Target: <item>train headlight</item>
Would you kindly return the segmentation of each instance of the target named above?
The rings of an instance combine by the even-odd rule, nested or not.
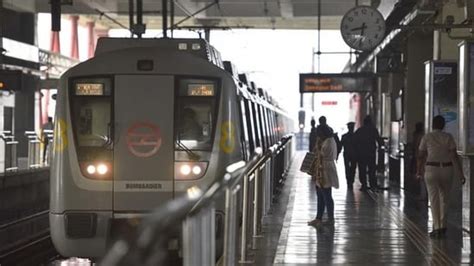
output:
[[[175,162],[175,179],[178,180],[195,180],[201,178],[205,175],[207,169],[208,163],[209,162]]]
[[[96,172],[96,167],[93,165],[88,165],[86,169],[87,173],[91,175],[95,174]]]
[[[202,170],[200,166],[198,165],[194,165],[196,166],[193,166],[192,170],[193,174],[197,175],[201,174]]]
[[[80,165],[81,171],[83,175],[84,176],[91,179],[101,179],[103,180],[112,179],[112,163],[108,162],[81,162]]]
[[[180,168],[180,173],[185,176],[189,175],[191,172],[191,167],[188,165],[187,164],[183,164]]]
[[[103,164],[99,164],[97,167],[97,171],[99,175],[104,175],[108,172],[108,168],[107,165]]]

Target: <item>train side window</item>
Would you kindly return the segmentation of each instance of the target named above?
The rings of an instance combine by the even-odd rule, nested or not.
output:
[[[261,131],[260,124],[258,121],[258,106],[256,103],[252,102],[250,102],[254,124],[255,132],[255,139],[256,147],[262,147],[261,136]]]
[[[272,145],[276,143],[274,136],[275,136],[275,129],[274,122],[273,117],[274,119],[274,114],[273,110],[269,109],[267,110],[268,112],[270,127],[271,146]]]
[[[250,144],[248,128],[247,117],[248,115],[245,109],[245,104],[243,99],[239,100],[240,105],[239,105],[241,123],[241,130],[243,138],[243,150],[245,157],[246,160],[248,160],[250,156]]]
[[[267,147],[270,147],[272,143],[271,141],[271,137],[270,122],[268,118],[268,109],[265,107],[262,108],[263,113],[263,117],[265,121],[265,128],[267,132],[267,135],[265,139],[267,140]]]
[[[281,140],[282,137],[281,134],[283,128],[280,115],[279,113],[276,113],[275,118],[277,126],[279,130],[277,132],[277,141]]]
[[[256,104],[258,120],[257,120],[259,127],[259,128],[261,147],[264,149],[262,150],[266,150],[267,148],[265,140],[265,135],[263,119],[261,109],[262,111],[262,106],[258,104]]]
[[[249,141],[250,154],[254,154],[252,153],[254,152],[256,147],[255,126],[252,109],[250,105],[252,104],[249,100],[244,98],[244,108],[246,113],[247,127],[248,131]]]
[[[266,108],[262,105],[261,104],[260,108],[262,120],[263,130],[264,139],[265,143],[265,147],[269,148],[268,135],[268,127],[266,115]]]

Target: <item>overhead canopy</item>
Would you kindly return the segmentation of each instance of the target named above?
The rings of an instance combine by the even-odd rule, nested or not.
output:
[[[211,6],[180,25],[181,26],[214,26],[235,28],[240,27],[280,29],[317,29],[318,0],[219,0],[217,4],[211,5],[217,1],[205,0],[175,0],[175,22],[208,6]],[[80,14],[92,16],[97,19],[100,17],[99,12],[103,12],[123,25],[128,25],[128,12],[129,4],[128,0],[63,0],[62,10],[63,14]],[[345,13],[355,5],[356,1],[352,0],[321,0],[321,29],[339,29],[340,20]],[[27,12],[50,12],[50,0],[2,0],[5,7]],[[161,29],[161,0],[143,0],[144,20],[148,29]],[[399,0],[359,0],[358,5],[368,5],[375,4],[386,18]],[[101,22],[105,23],[112,28],[119,28],[118,24],[102,17]]]

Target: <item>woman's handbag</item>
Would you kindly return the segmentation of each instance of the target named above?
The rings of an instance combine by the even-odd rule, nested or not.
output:
[[[314,168],[313,165],[316,159],[316,154],[312,152],[307,152],[303,160],[302,164],[300,168],[300,171],[306,173],[310,175],[313,175]]]

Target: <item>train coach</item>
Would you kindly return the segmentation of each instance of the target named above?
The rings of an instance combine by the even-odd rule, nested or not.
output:
[[[50,226],[53,243],[62,256],[93,257],[102,257],[113,236],[139,220],[157,206],[178,196],[192,186],[207,187],[224,174],[225,166],[241,160],[248,160],[256,148],[268,149],[286,134],[292,131],[292,121],[267,93],[248,80],[247,75],[239,75],[231,63],[222,61],[217,50],[201,39],[135,39],[101,38],[98,42],[95,57],[70,69],[61,77],[57,100],[55,123],[54,156],[51,166]],[[216,228],[222,231],[223,226],[218,224]],[[216,219],[217,223],[222,223],[223,219]],[[217,208],[219,216],[224,214]]]

